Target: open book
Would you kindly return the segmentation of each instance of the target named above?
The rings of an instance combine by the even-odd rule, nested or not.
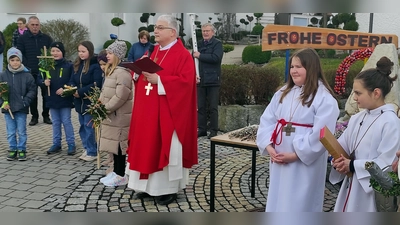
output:
[[[346,158],[349,159],[349,155],[347,154],[343,148],[339,143],[335,137],[326,126],[320,130],[320,141],[331,155],[332,155],[333,158],[336,159],[340,157],[340,155],[342,155]],[[353,173],[349,172],[347,174],[348,177],[351,177]]]
[[[136,73],[140,75],[143,71],[151,73],[155,73],[161,70],[163,70],[163,68],[161,67],[148,57],[144,57],[144,58],[138,60],[134,62],[123,62],[122,61],[121,66],[128,68]]]

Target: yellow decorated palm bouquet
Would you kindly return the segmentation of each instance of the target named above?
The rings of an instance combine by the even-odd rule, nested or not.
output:
[[[78,87],[74,86],[64,85],[63,89],[63,93],[60,95],[63,97],[67,97],[72,95],[76,92],[77,88]]]
[[[3,105],[2,103],[1,108],[3,108],[7,105],[9,105],[9,86],[7,82],[0,82],[0,97],[1,97],[3,101]],[[14,118],[14,117],[12,113],[11,109],[8,109],[8,113],[9,112],[13,120]]]

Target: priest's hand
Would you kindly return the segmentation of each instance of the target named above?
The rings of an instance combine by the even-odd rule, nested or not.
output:
[[[158,83],[158,79],[159,75],[155,73],[142,72],[142,74],[146,77],[147,81],[153,84],[157,84]]]
[[[289,153],[290,152],[286,152],[284,153],[280,153],[276,155],[276,158],[284,164],[292,163],[293,162],[297,161],[299,159],[296,153],[295,152]]]
[[[342,154],[340,157],[336,159],[332,159],[332,165],[335,169],[337,171],[342,174],[348,174],[346,173],[350,172],[350,159],[346,159]]]

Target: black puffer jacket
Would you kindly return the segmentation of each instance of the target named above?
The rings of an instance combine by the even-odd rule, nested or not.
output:
[[[45,46],[46,46],[48,50],[50,45],[53,41],[51,37],[45,34],[40,31],[37,35],[33,35],[28,29],[23,35],[19,37],[17,43],[17,47],[21,52],[23,56],[23,64],[27,67],[31,69],[31,72],[33,76],[37,76],[39,72],[39,68],[38,63],[39,61],[37,57],[41,55],[41,49]]]
[[[30,73],[28,69],[25,68],[25,70],[20,72],[14,73],[10,72],[8,68],[2,73],[0,73],[0,82],[7,82],[9,86],[9,104],[12,112],[23,112],[27,114],[29,113],[29,106],[32,101],[37,95],[37,87],[33,78]],[[0,98],[0,107],[3,103],[3,99]],[[3,114],[4,113],[9,111],[2,109]]]

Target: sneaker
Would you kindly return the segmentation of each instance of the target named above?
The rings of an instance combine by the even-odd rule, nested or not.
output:
[[[97,156],[90,156],[88,155],[82,158],[81,159],[88,162],[95,161],[97,158]]]
[[[19,162],[20,161],[26,161],[27,160],[26,157],[26,152],[24,151],[18,151],[18,158],[17,156]]]
[[[51,146],[49,150],[48,149],[47,154],[52,154],[60,152],[62,150],[61,146],[54,145],[52,146]]]
[[[83,150],[83,152],[79,158],[80,159],[84,160],[82,159],[85,158],[87,155],[86,150]]]
[[[7,156],[7,160],[9,161],[13,161],[13,160],[17,159],[17,150],[10,150]]]
[[[113,178],[117,176],[118,175],[114,172],[110,172],[112,173],[109,173],[104,177],[100,179],[100,182],[104,184],[104,182],[109,181],[107,180],[115,179]]]
[[[68,148],[67,154],[70,155],[74,155],[76,152],[76,146],[72,144],[70,144],[69,143]]]
[[[126,175],[123,177],[122,177],[118,175],[116,175],[113,179],[107,180],[103,183],[105,186],[110,187],[114,187],[126,185],[128,183],[128,179]]]

